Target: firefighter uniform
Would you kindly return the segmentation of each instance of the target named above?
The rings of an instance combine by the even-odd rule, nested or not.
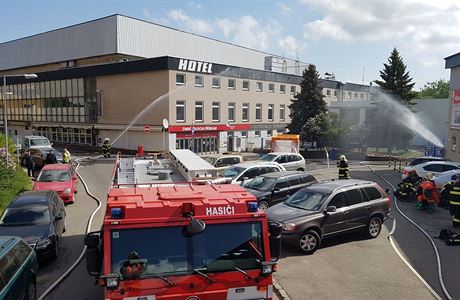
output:
[[[452,189],[450,191],[450,199],[449,203],[450,207],[450,211],[452,216],[453,227],[460,227],[460,176],[458,175],[457,175],[455,183],[452,185]]]
[[[110,157],[111,145],[110,140],[107,138],[106,138],[103,143],[102,148],[103,152],[103,156],[106,158],[108,158]]]
[[[448,209],[449,207],[449,205],[450,193],[453,187],[454,183],[453,181],[450,181],[445,184],[444,185],[442,191],[441,189],[440,197],[441,195],[440,205],[438,206]]]
[[[340,161],[338,163],[339,172],[338,177],[340,179],[350,179],[349,172],[349,167],[345,155],[341,155],[340,157]]]

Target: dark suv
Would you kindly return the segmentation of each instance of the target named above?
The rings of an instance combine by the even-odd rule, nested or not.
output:
[[[315,183],[298,191],[284,202],[265,210],[270,221],[281,223],[283,226],[282,239],[296,244],[303,253],[310,254],[317,250],[320,246],[322,239],[327,237],[357,229],[362,229],[370,239],[378,236],[382,228],[382,224],[390,212],[390,199],[386,192],[375,182],[351,179],[327,182]]]
[[[283,201],[300,189],[317,181],[312,175],[302,171],[284,171],[282,172],[269,173],[256,177],[255,179],[245,186],[245,189],[257,197],[259,208],[264,209]]]

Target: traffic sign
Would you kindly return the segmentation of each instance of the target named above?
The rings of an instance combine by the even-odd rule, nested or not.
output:
[[[144,125],[144,133],[146,133],[150,132],[151,129],[149,125]]]

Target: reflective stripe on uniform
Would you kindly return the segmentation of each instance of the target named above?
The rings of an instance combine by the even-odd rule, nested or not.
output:
[[[448,202],[452,205],[460,205],[460,202],[454,201],[453,201]]]
[[[455,222],[460,223],[460,219],[459,219],[454,216],[453,217],[453,222]]]

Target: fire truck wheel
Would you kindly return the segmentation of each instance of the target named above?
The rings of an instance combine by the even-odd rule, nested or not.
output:
[[[316,231],[312,230],[307,230],[300,236],[299,241],[299,246],[301,251],[306,254],[311,254],[315,252],[319,247],[321,242],[321,239],[319,235]]]
[[[258,203],[258,207],[263,210],[264,210],[270,207],[270,205],[268,201],[264,200],[263,200],[259,202]]]

